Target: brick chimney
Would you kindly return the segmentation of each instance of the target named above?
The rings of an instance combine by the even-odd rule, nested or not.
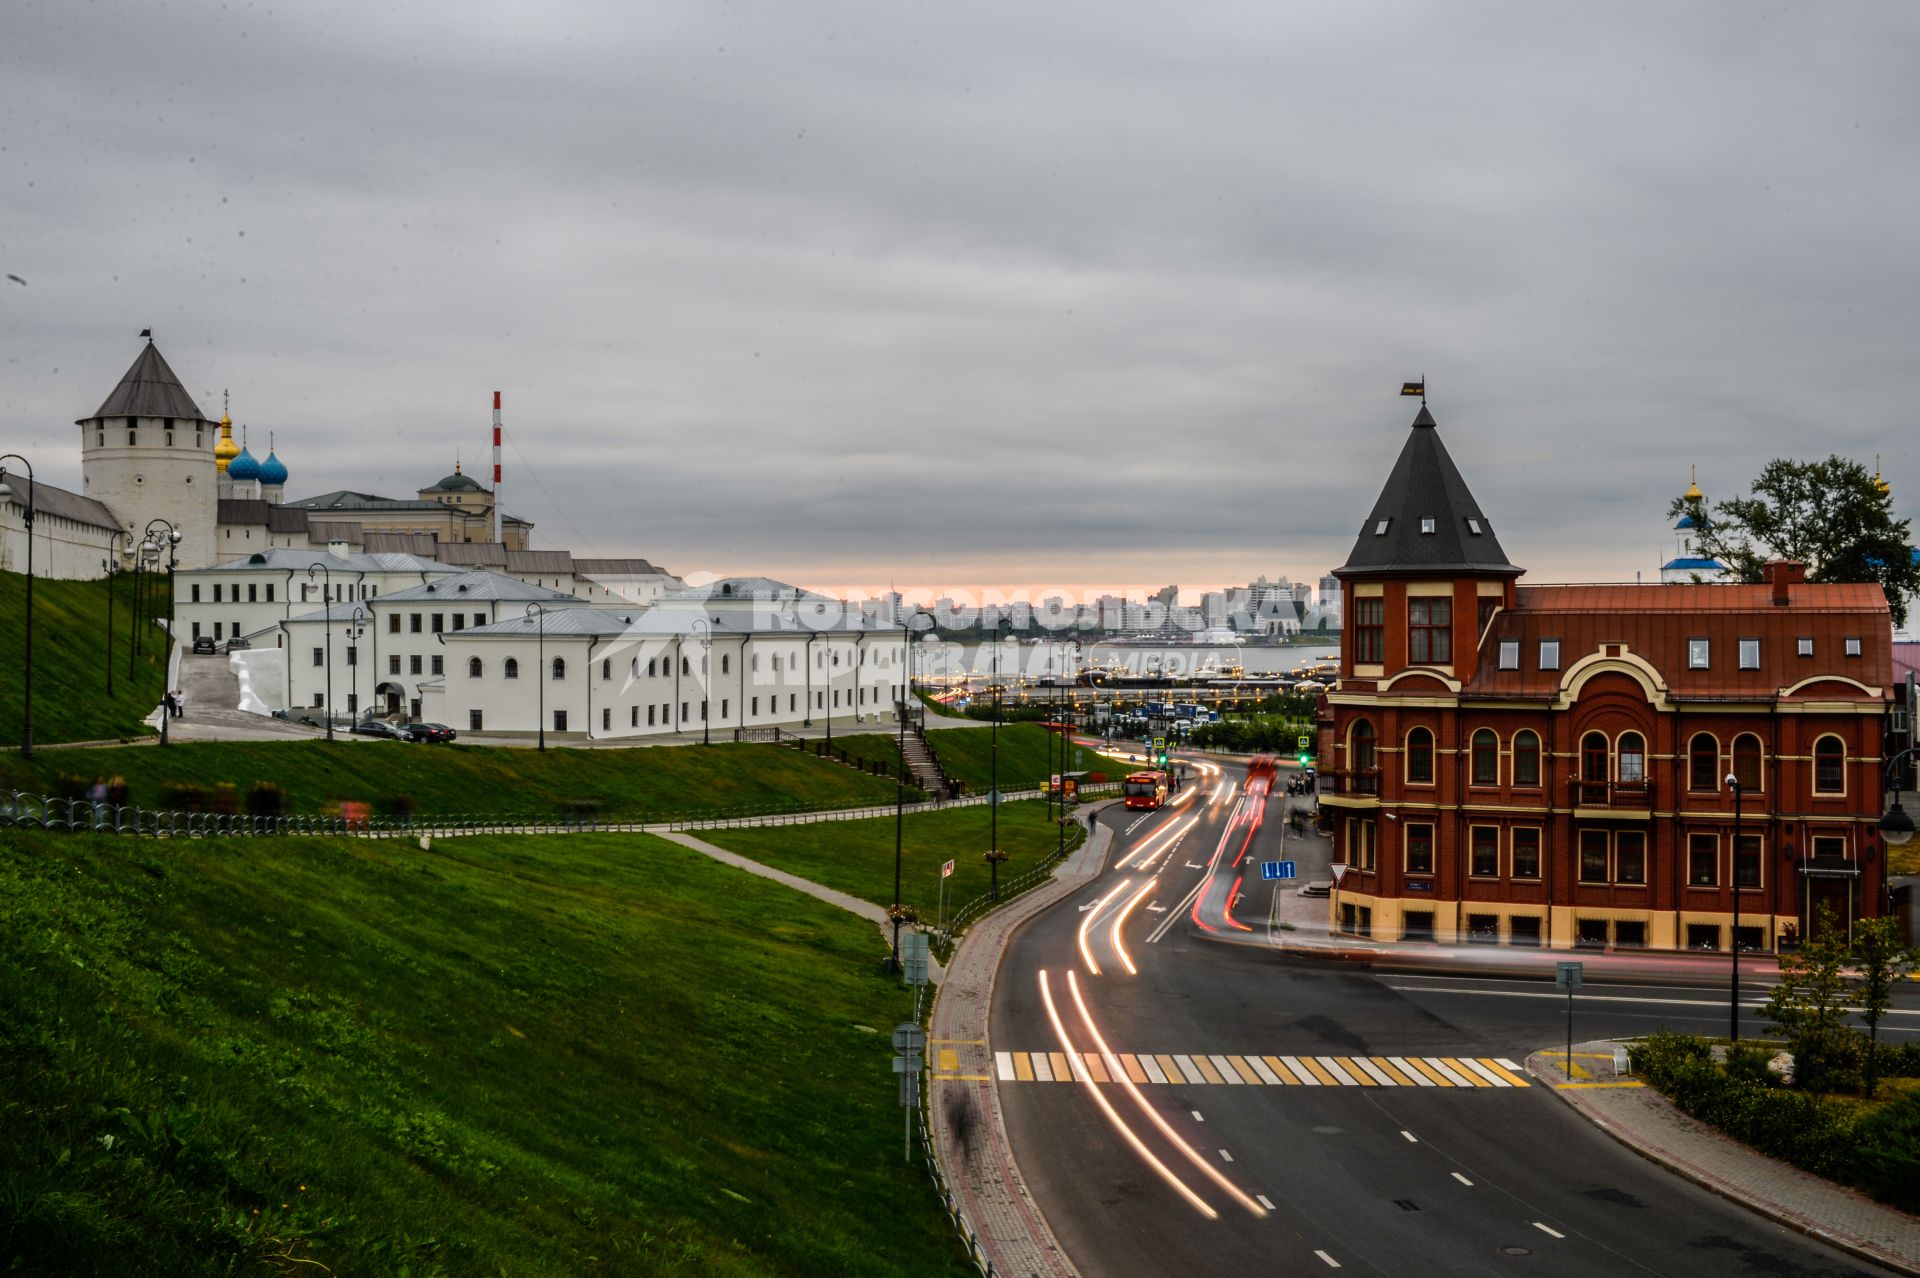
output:
[[[1800,561],[1784,560],[1770,560],[1764,566],[1764,577],[1772,589],[1772,602],[1774,606],[1787,606],[1790,602],[1790,589],[1793,585],[1805,583],[1807,575],[1806,563]]]

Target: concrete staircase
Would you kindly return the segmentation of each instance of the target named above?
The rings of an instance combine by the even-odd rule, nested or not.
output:
[[[926,737],[923,714],[906,708],[896,701],[896,709],[908,715],[906,729],[901,742],[902,755],[914,784],[930,795],[945,797],[957,797],[962,787],[946,775]]]

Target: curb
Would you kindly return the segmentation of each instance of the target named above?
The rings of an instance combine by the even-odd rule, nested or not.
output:
[[[1552,1048],[1528,1054],[1524,1064],[1528,1073],[1541,1081],[1543,1088],[1601,1131],[1636,1154],[1719,1196],[1796,1232],[1828,1244],[1855,1257],[1904,1274],[1920,1276],[1920,1264],[1859,1237],[1834,1231],[1784,1205],[1746,1191],[1692,1164],[1646,1138],[1608,1122],[1584,1102],[1579,1093],[1557,1086],[1552,1079],[1562,1076],[1543,1061],[1555,1054]],[[1672,1108],[1672,1102],[1649,1086],[1647,1090],[1662,1104]],[[1752,1158],[1776,1162],[1758,1151],[1749,1151]],[[1845,1186],[1833,1186],[1847,1192]]]

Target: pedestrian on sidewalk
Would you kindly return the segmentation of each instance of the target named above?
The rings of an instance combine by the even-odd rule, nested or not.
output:
[[[963,1162],[971,1162],[971,1142],[976,1122],[976,1114],[970,1095],[962,1088],[956,1086],[949,1089],[946,1104],[946,1117],[950,1134],[960,1149]]]
[[[177,689],[173,692],[174,718],[184,718],[184,691]]]

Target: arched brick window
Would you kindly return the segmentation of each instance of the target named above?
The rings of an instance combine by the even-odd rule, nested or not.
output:
[[[1744,791],[1757,792],[1763,788],[1762,748],[1760,738],[1753,733],[1744,733],[1735,738],[1733,745],[1733,774]]]
[[[1513,745],[1513,785],[1521,787],[1537,787],[1540,783],[1540,740],[1537,734],[1530,730],[1523,730],[1515,734]]]
[[[1710,733],[1697,733],[1690,739],[1688,751],[1689,763],[1689,790],[1706,792],[1716,790],[1720,784],[1718,746],[1716,738]]]
[[[1432,732],[1424,727],[1416,727],[1409,732],[1407,740],[1407,752],[1406,779],[1409,783],[1430,784],[1434,781],[1434,763],[1433,759],[1434,741]]]
[[[1474,733],[1471,740],[1471,784],[1488,786],[1497,785],[1499,780],[1498,753],[1498,737],[1491,729],[1482,728]]]
[[[1845,744],[1839,737],[1829,735],[1821,738],[1816,742],[1814,753],[1814,789],[1817,794],[1840,794],[1845,792]]]
[[[1589,732],[1582,738],[1581,755],[1581,781],[1603,785],[1608,779],[1608,739],[1600,732]]]

